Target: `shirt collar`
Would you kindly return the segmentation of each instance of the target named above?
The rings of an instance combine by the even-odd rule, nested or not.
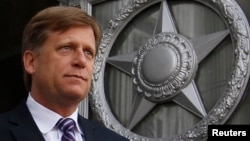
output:
[[[43,134],[45,134],[52,130],[55,126],[55,125],[60,118],[62,118],[63,117],[58,114],[45,107],[34,100],[30,93],[29,92],[28,98],[26,103],[28,107],[28,108],[32,115],[38,127]],[[77,130],[82,134],[83,134],[80,127],[78,123],[78,107],[75,112],[71,115],[66,118],[71,118],[76,122]]]

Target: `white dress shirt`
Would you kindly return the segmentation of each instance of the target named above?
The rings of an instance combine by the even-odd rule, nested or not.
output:
[[[60,118],[63,118],[60,115],[52,111],[35,101],[29,93],[29,95],[26,103],[29,110],[30,111],[35,122],[41,132],[43,136],[46,141],[61,141],[62,132],[59,129],[55,128],[55,125]],[[83,137],[84,137],[83,133],[80,128],[79,125],[77,118],[78,118],[78,108],[73,114],[66,118],[71,118],[75,121],[77,128],[75,129],[75,133],[76,141],[83,141]]]

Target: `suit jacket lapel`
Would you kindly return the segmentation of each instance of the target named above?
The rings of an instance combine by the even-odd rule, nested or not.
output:
[[[15,109],[12,113],[9,121],[11,125],[12,123],[13,129],[12,127],[11,131],[13,135],[16,139],[18,141],[35,141],[33,140],[40,141],[45,141],[40,131],[36,125],[26,105],[25,101],[23,101],[20,106]]]
[[[95,131],[95,127],[91,124],[90,123],[88,120],[79,115],[78,117],[78,121],[82,130],[84,134],[84,136],[86,140],[87,141],[98,141],[98,135],[96,135]]]

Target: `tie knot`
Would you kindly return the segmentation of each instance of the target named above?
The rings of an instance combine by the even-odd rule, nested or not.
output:
[[[63,132],[66,132],[71,130],[72,132],[73,130],[76,125],[75,126],[75,121],[73,119],[69,118],[61,118],[61,120],[60,118],[56,124],[56,127]]]

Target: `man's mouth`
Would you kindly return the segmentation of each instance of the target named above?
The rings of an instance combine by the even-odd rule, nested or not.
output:
[[[78,75],[65,75],[65,77],[69,77],[76,78],[86,81],[87,79],[82,76]]]

